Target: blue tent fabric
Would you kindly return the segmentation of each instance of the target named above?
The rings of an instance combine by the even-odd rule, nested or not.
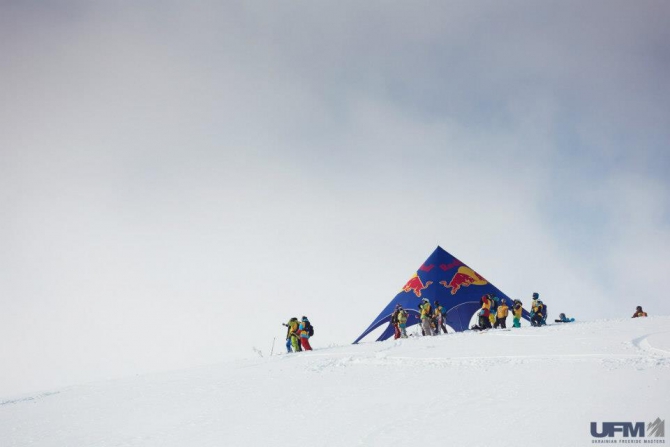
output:
[[[401,305],[408,313],[407,328],[420,322],[418,306],[423,298],[428,298],[432,306],[435,299],[446,309],[446,323],[456,331],[463,331],[469,329],[468,325],[472,317],[480,308],[480,300],[483,294],[493,294],[501,299],[505,298],[510,308],[513,300],[494,286],[483,277],[456,258],[438,246],[428,259],[424,262],[396,296],[362,334],[358,337],[354,343],[358,343],[369,334],[383,325],[388,325],[376,341],[383,341],[394,335],[394,327],[390,324],[391,316],[397,304]],[[522,317],[529,321],[529,313],[524,309]]]

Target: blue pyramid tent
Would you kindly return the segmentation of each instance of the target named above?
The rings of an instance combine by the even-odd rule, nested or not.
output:
[[[422,298],[428,298],[432,304],[436,299],[446,309],[446,324],[450,326],[456,331],[463,331],[467,329],[472,317],[480,308],[480,300],[483,294],[491,294],[501,298],[505,298],[510,305],[512,300],[483,277],[459,260],[438,246],[427,260],[409,280],[398,295],[387,305],[373,322],[353,343],[357,343],[373,331],[387,323],[386,328],[376,341],[384,341],[393,335],[394,329],[390,322],[392,314],[397,304],[401,305],[408,313],[407,327],[420,323],[418,306]],[[529,314],[524,309],[522,317],[529,321]]]

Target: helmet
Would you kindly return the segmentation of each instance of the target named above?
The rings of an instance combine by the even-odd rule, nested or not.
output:
[[[434,302],[435,305],[439,305],[439,303],[436,299]]]
[[[539,297],[539,293],[535,292],[532,295],[533,299],[538,299]]]
[[[542,300],[538,300],[537,303],[539,304],[543,304]]]
[[[425,303],[429,303],[429,300],[427,298],[423,298],[421,302]]]
[[[504,298],[502,298],[501,302],[504,303],[506,302],[506,299]]]
[[[308,321],[308,318],[305,316],[303,316],[302,319],[302,321]]]

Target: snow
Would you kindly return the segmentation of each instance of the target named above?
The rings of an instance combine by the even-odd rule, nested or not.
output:
[[[105,446],[198,446],[291,446],[301,443],[312,446],[381,446],[420,442],[459,446],[577,446],[591,444],[590,423],[608,421],[648,422],[668,418],[670,382],[670,316],[550,325],[546,327],[452,334],[435,337],[414,337],[404,340],[330,347],[302,353],[284,354],[205,367],[87,384],[30,395],[0,398],[0,446],[78,447]],[[319,346],[318,335],[312,341],[315,348]]]

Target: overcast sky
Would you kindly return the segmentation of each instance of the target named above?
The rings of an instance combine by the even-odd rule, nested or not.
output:
[[[254,345],[267,355],[276,336],[275,352],[283,349],[284,321],[307,314],[316,328],[313,347],[353,342],[439,244],[512,297],[527,298],[536,290],[554,310],[582,320],[630,316],[639,304],[652,315],[670,314],[667,295],[670,260],[670,2],[660,1],[257,2],[251,1],[4,1],[0,1],[0,361],[0,396],[149,371],[186,367],[252,355]]]

